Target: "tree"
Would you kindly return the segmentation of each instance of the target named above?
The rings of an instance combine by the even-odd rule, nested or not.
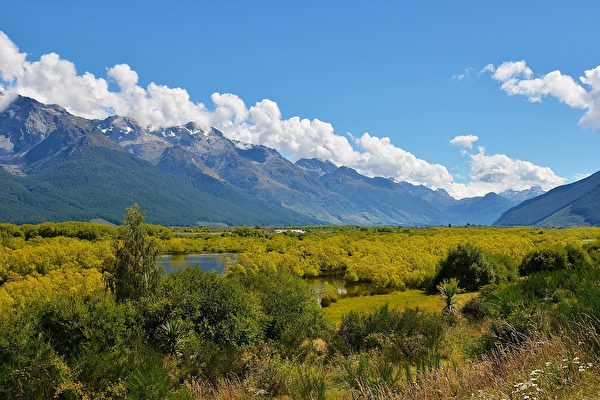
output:
[[[450,250],[446,258],[441,261],[439,265],[438,272],[433,283],[435,287],[443,281],[447,279],[456,278],[460,283],[461,288],[470,291],[476,291],[482,286],[488,284],[495,283],[497,278],[494,266],[485,256],[482,250],[478,247],[471,244],[460,244],[455,248]]]
[[[114,271],[114,291],[118,301],[138,299],[154,293],[158,285],[160,277],[160,271],[157,261],[159,250],[154,240],[146,237],[144,222],[144,216],[138,205],[134,205],[127,209],[120,237],[121,240],[116,243],[116,261]]]

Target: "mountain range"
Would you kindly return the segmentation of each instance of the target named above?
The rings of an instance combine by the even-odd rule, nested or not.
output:
[[[351,168],[316,159],[300,159],[293,163],[272,148],[231,140],[215,128],[206,129],[194,123],[159,129],[146,128],[129,118],[114,115],[100,121],[73,116],[60,106],[43,104],[26,97],[17,97],[0,115],[0,220],[18,223],[32,223],[47,220],[81,220],[102,219],[114,223],[119,222],[126,207],[136,202],[145,210],[148,222],[172,225],[216,224],[235,225],[296,225],[319,224],[392,225],[421,226],[455,224],[492,225],[497,219],[499,224],[521,224],[521,217],[512,217],[523,204],[551,195],[556,189],[546,194],[538,187],[518,192],[489,193],[485,196],[456,200],[445,191],[379,177],[366,177]],[[574,216],[582,206],[573,200],[555,213],[567,207]]]
[[[494,224],[501,226],[526,225],[549,227],[554,226],[600,226],[600,171],[590,176],[576,182],[555,188],[540,196],[530,199],[507,211]]]

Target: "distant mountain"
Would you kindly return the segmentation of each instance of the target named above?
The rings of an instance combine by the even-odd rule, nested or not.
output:
[[[0,220],[21,223],[39,222],[46,220],[85,220],[100,218],[119,223],[123,214],[123,210],[134,202],[139,202],[146,212],[150,222],[172,225],[186,225],[202,223],[249,224],[313,224],[321,221],[297,213],[292,210],[261,201],[212,176],[203,173],[201,167],[189,174],[183,173],[174,162],[168,163],[169,153],[165,154],[161,166],[155,166],[138,156],[152,154],[147,148],[156,148],[157,142],[174,153],[176,148],[156,140],[155,136],[139,128],[134,122],[119,118],[111,118],[104,121],[90,121],[72,116],[59,106],[47,106],[30,99],[20,97],[0,117],[0,136],[12,146],[4,146],[0,161],[4,168],[0,170]],[[148,160],[156,160],[155,155],[149,155]]]
[[[449,218],[451,224],[458,225],[470,224],[473,225],[490,225],[505,211],[518,203],[492,192],[482,197],[464,198],[444,208],[445,213]]]
[[[507,211],[496,221],[494,225],[507,226],[527,225],[544,226],[559,226],[600,225],[600,171],[590,176],[577,182],[555,188],[540,196],[526,201]]]
[[[345,208],[343,212],[350,212],[363,217],[362,224],[376,224],[381,220],[392,220],[401,225],[438,225],[445,219],[444,215],[436,208],[419,198],[410,194],[399,185],[391,180],[379,177],[371,178],[362,175],[353,169],[346,167],[341,167],[332,172],[321,175],[320,180],[323,185],[328,191],[336,193],[349,201],[354,206],[350,209]],[[347,215],[340,215],[340,219],[347,219]]]
[[[504,212],[525,200],[544,193],[543,189],[536,187],[521,191],[516,191],[510,190],[497,194],[492,192],[480,197],[463,198],[458,200],[452,197],[443,189],[439,189],[433,190],[422,185],[415,185],[405,182],[401,182],[401,186],[408,192],[425,200],[438,209],[440,213],[444,215],[444,221],[449,224],[456,225],[490,225],[500,217]]]
[[[57,105],[46,105],[25,97],[18,97],[0,116],[0,183],[0,220],[15,222],[37,222],[45,220],[88,219],[99,218],[118,223],[125,208],[136,201],[146,210],[148,222],[183,225],[203,223],[281,225],[317,224],[400,225],[490,224],[508,209],[537,191],[491,194],[478,198],[455,200],[443,189],[432,190],[426,187],[377,177],[367,177],[348,167],[339,167],[330,162],[317,159],[301,159],[293,163],[272,148],[230,140],[214,128],[206,129],[192,122],[179,126],[157,129],[142,127],[134,119],[113,115],[102,120],[90,120],[74,116]]]
[[[522,202],[541,195],[546,192],[540,187],[538,186],[534,186],[529,189],[524,190],[520,191],[516,191],[511,189],[509,189],[503,192],[499,193],[499,197],[500,196],[518,204]]]

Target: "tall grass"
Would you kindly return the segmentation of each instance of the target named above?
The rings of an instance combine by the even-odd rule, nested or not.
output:
[[[381,398],[426,400],[433,399],[459,399],[468,398],[495,399],[557,399],[596,398],[600,381],[598,360],[590,356],[583,348],[557,336],[549,338],[530,338],[518,348],[510,347],[499,348],[477,360],[471,360],[459,366],[445,366],[437,370],[420,374],[416,382],[403,382],[400,389],[396,392],[378,393]]]

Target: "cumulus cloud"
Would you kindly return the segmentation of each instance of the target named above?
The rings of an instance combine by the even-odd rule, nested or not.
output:
[[[535,76],[532,70],[524,60],[504,62],[498,66],[488,65],[483,70],[492,74],[492,78],[500,83],[502,90],[510,95],[522,95],[532,102],[541,102],[544,97],[551,96],[570,107],[587,111],[580,121],[581,125],[590,127],[594,129],[600,129],[600,66],[585,71],[583,75],[577,79],[556,70],[540,76]]]
[[[467,134],[469,135],[459,135],[450,140],[450,144],[456,147],[459,147],[471,149],[473,147],[473,143],[474,143],[479,140],[478,136],[471,134]]]
[[[455,183],[451,184],[447,189],[450,194],[458,198],[480,196],[490,192],[499,193],[508,189],[519,190],[524,190],[534,186],[541,186],[545,191],[566,183],[566,179],[555,174],[550,168],[536,165],[530,162],[511,158],[504,154],[486,154],[484,147],[478,147],[478,153],[470,155],[471,170],[469,184]]]
[[[471,182],[467,184],[456,183],[452,175],[445,166],[427,161],[393,144],[389,137],[379,137],[366,133],[359,137],[339,135],[330,123],[319,120],[298,117],[284,118],[276,102],[264,99],[249,107],[238,96],[228,93],[213,93],[211,97],[212,104],[210,108],[199,102],[193,102],[184,88],[173,88],[152,82],[145,87],[140,86],[138,74],[128,64],[119,64],[106,69],[106,76],[99,77],[87,72],[79,73],[74,64],[55,53],[44,54],[37,61],[30,61],[4,33],[0,32],[0,93],[0,108],[18,94],[34,98],[41,102],[59,104],[72,113],[87,118],[103,118],[115,114],[135,118],[141,125],[155,128],[172,126],[194,121],[205,127],[214,126],[222,131],[230,138],[275,148],[291,158],[314,157],[329,160],[338,165],[346,165],[370,176],[383,176],[437,188],[445,188],[456,197],[484,194],[488,191],[509,188],[519,189],[534,185],[547,187],[563,182],[549,169],[523,161],[513,160],[503,155],[487,155],[482,151],[471,158]],[[524,64],[510,67],[490,67],[490,71],[507,82],[513,79],[528,79],[531,75]],[[474,134],[453,138],[455,145],[470,149],[478,138]],[[597,85],[599,72],[586,73],[586,85]],[[111,83],[117,86],[117,90],[111,90]]]
[[[23,67],[26,57],[26,53],[20,53],[17,47],[4,32],[0,31],[0,60],[3,60],[0,64],[0,75],[7,81],[11,81],[22,75],[23,71]]]
[[[496,154],[490,155],[486,154],[484,149],[480,148],[479,152],[471,156],[471,176],[472,182],[498,185],[504,190],[509,188],[526,189],[532,186],[538,185],[545,189],[548,189],[565,183],[565,179],[557,176],[550,168],[539,166],[527,161],[512,159],[504,154]]]

